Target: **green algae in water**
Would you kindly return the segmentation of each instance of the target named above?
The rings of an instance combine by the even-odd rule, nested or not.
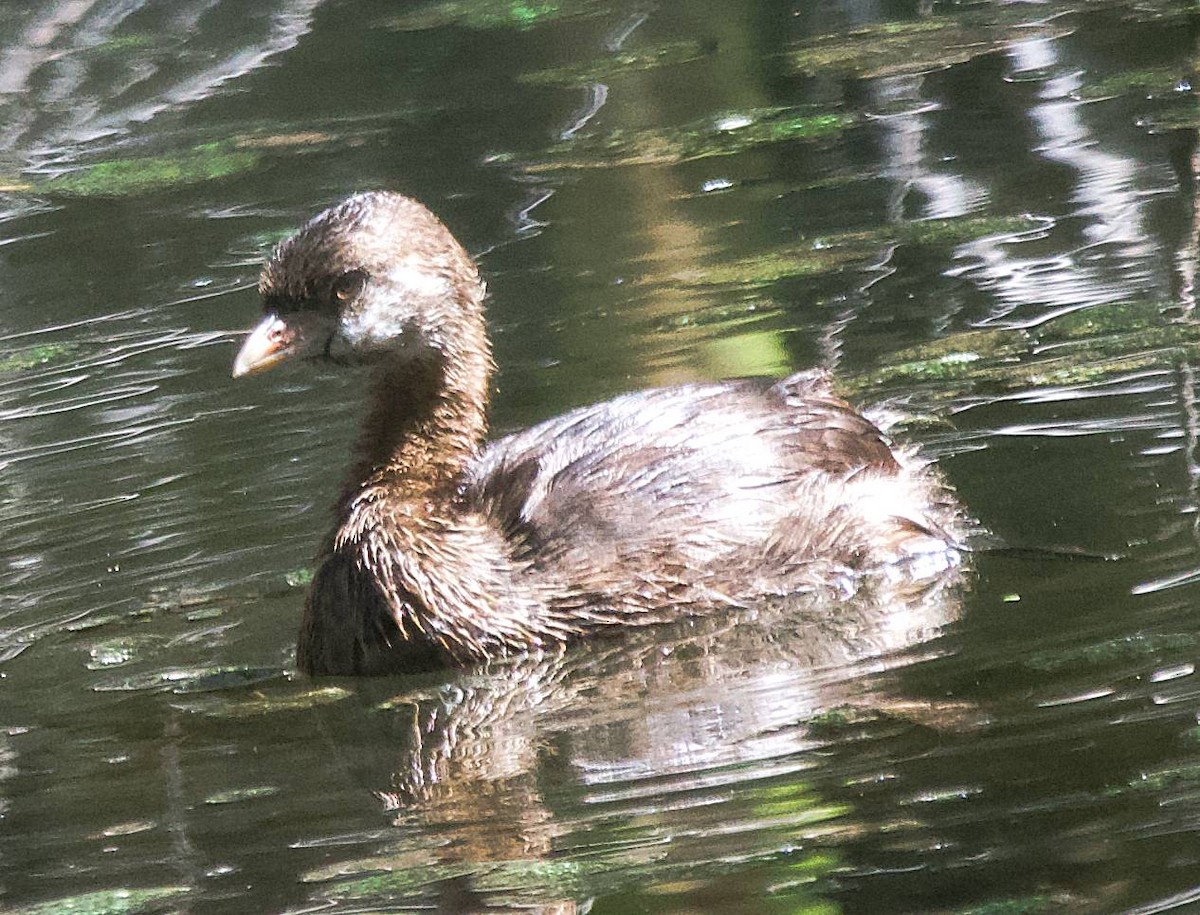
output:
[[[1192,322],[1169,322],[1162,317],[1162,308],[1153,302],[1127,305],[1103,305],[1081,310],[1048,323],[1037,329],[1038,342],[1059,358],[1029,364],[1030,376],[1041,383],[1064,383],[1112,376],[1121,372],[1174,364],[1180,358],[1194,359],[1200,352],[1200,327]]]
[[[184,618],[190,622],[197,622],[219,618],[225,615],[225,609],[218,607],[208,607],[200,609],[189,611],[184,614]]]
[[[204,142],[178,151],[154,155],[133,155],[82,164],[75,170],[46,179],[34,178],[20,185],[11,185],[8,189],[72,197],[124,197],[153,192],[166,188],[203,183],[249,172],[261,164],[265,156],[327,151],[340,145],[356,145],[382,129],[375,125],[363,125],[363,119],[350,118],[329,122],[318,128],[288,124],[263,126],[231,138]]]
[[[549,171],[565,168],[594,168],[639,165],[665,165],[733,155],[754,148],[785,141],[810,140],[834,136],[859,122],[855,116],[846,113],[790,108],[756,108],[704,119],[677,128],[633,130],[617,130],[602,136],[579,136],[553,145],[548,151],[549,159],[526,166],[530,172]]]
[[[232,789],[215,793],[205,798],[204,805],[226,805],[278,794],[280,790],[277,786],[255,786],[239,789]]]
[[[173,690],[176,694],[207,693],[241,689],[275,680],[286,679],[288,671],[277,667],[220,667],[205,675],[188,681],[178,686]]]
[[[1039,328],[1038,335],[1042,342],[1084,339],[1108,334],[1140,332],[1162,327],[1163,316],[1161,307],[1157,303],[1147,302],[1109,303],[1081,309],[1059,317]]]
[[[823,711],[807,721],[808,732],[815,737],[825,740],[832,740],[865,725],[880,721],[884,717],[879,710],[856,706],[840,706]]]
[[[759,124],[760,130],[748,130],[740,136],[743,141],[755,146],[759,142],[773,142],[796,139],[808,139],[825,136],[839,132],[847,127],[857,123],[857,119],[848,114],[827,113],[812,115],[786,115],[776,118],[766,118]],[[722,131],[732,131],[731,127],[721,126]]]
[[[200,145],[181,153],[108,160],[87,165],[78,170],[48,180],[35,186],[35,190],[42,193],[81,197],[120,197],[141,194],[176,186],[201,183],[252,170],[260,161],[259,154],[230,142],[214,142]]]
[[[960,394],[980,384],[994,391],[1012,391],[1031,387],[1068,386],[1095,383],[1133,373],[1170,367],[1182,359],[1200,358],[1200,327],[1192,322],[1170,321],[1164,316],[1170,307],[1164,303],[1150,301],[1097,305],[1064,315],[1029,329],[1004,329],[958,333],[934,342],[893,353],[888,364],[845,381],[844,387],[851,392],[900,383],[954,382]]]
[[[964,216],[910,221],[883,227],[880,233],[884,236],[891,235],[897,242],[909,244],[954,246],[985,238],[1015,236],[1037,230],[1045,230],[1052,222],[1044,218],[1027,215],[1002,216]]]
[[[786,819],[791,825],[813,825],[842,817],[851,812],[850,806],[824,803],[809,783],[796,782],[762,789],[754,793],[753,808],[755,816],[772,819]]]
[[[391,28],[403,31],[425,30],[452,25],[478,30],[511,29],[525,30],[546,22],[564,19],[598,15],[605,11],[604,6],[588,0],[544,0],[540,2],[513,0],[446,0],[430,7],[393,18],[386,24]]]
[[[300,568],[285,573],[284,578],[286,585],[290,588],[300,588],[308,586],[312,581],[314,573],[311,568]]]
[[[162,886],[149,888],[105,890],[52,900],[42,903],[6,910],[7,915],[129,915],[150,911],[161,911],[166,904],[190,892],[189,887],[177,886]]]
[[[207,668],[174,668],[133,674],[96,683],[90,688],[97,692],[130,692],[168,689],[177,694],[208,692],[239,688],[277,678],[283,675],[280,670],[271,668],[223,667],[218,666]]]
[[[955,393],[964,394],[980,385],[993,392],[1011,391],[1040,387],[1082,385],[1158,367],[1164,364],[1162,353],[1154,353],[1106,359],[1082,351],[1070,358],[1050,359],[1035,359],[1013,338],[1013,343],[1004,347],[1012,353],[1007,356],[968,353],[895,363],[843,381],[840,387],[850,393],[861,393],[888,386],[934,382],[953,383]],[[1007,332],[997,331],[1002,337]]]
[[[707,52],[698,41],[676,41],[655,47],[621,52],[599,59],[566,66],[530,72],[518,77],[518,82],[533,85],[568,87],[582,87],[595,82],[606,81],[623,74],[641,72],[691,62],[705,57]]]
[[[1189,763],[1152,772],[1144,773],[1121,788],[1110,789],[1109,794],[1118,796],[1130,792],[1160,795],[1169,788],[1185,788],[1192,789],[1200,784],[1200,764]]]
[[[869,372],[844,379],[840,386],[850,393],[862,393],[900,382],[957,381],[960,389],[966,386],[961,382],[987,377],[1001,365],[1006,372],[1012,372],[1014,362],[1029,352],[1029,340],[1023,332],[1008,330],[986,330],[961,332],[926,344],[897,351],[891,355],[889,363]]]
[[[354,695],[352,691],[344,688],[331,686],[310,689],[298,692],[282,692],[272,695],[261,693],[251,699],[218,699],[207,704],[202,708],[203,712],[213,717],[239,719],[257,717],[282,712],[304,711],[342,701]]]
[[[148,33],[133,33],[128,35],[111,37],[100,44],[81,50],[84,54],[94,57],[119,57],[134,52],[139,52],[156,48],[159,42],[157,37]]]
[[[881,248],[900,243],[931,246],[953,246],[986,237],[1014,235],[1046,225],[1045,221],[1026,216],[997,216],[993,217],[959,217],[892,224],[866,231],[848,232],[814,239],[804,244],[787,246],[725,264],[679,273],[676,278],[686,284],[697,286],[738,286],[752,288],[766,286],[785,279],[815,276],[834,272],[877,259]]]
[[[186,682],[193,681],[212,675],[213,669],[186,669],[174,668],[135,674],[94,684],[92,690],[98,692],[132,692],[148,690],[158,690],[175,687]]]
[[[1200,107],[1195,96],[1189,93],[1180,93],[1180,97],[1166,104],[1159,110],[1140,119],[1139,124],[1153,134],[1164,133],[1179,130],[1191,130],[1200,129]]]
[[[161,648],[164,640],[158,636],[143,635],[141,636],[123,636],[95,644],[89,651],[90,659],[86,666],[91,670],[105,669],[122,666],[139,659],[147,650],[155,650]]]
[[[773,251],[721,265],[682,272],[675,275],[675,279],[689,286],[735,286],[747,288],[764,287],[788,278],[809,277],[834,272],[852,264],[861,264],[870,252],[864,247],[803,247],[797,246]]]
[[[973,331],[956,334],[933,343],[901,351],[893,355],[895,362],[879,369],[872,375],[872,383],[902,378],[921,380],[972,377],[980,368],[977,363],[987,366],[1022,355],[1028,351],[1028,344],[1021,334],[1013,331],[996,330],[992,331]]]
[[[1082,352],[1076,356],[1044,363],[1030,363],[1005,379],[1003,371],[990,373],[987,379],[992,384],[1012,390],[1028,386],[1039,387],[1050,387],[1082,385],[1161,367],[1164,363],[1161,354],[1140,354],[1110,358],[1099,358],[1101,354]]]
[[[1197,10],[1196,0],[1139,0],[1138,4],[1121,5],[1121,18],[1126,21],[1141,22],[1167,22],[1179,18],[1193,19]]]
[[[586,878],[618,867],[614,861],[529,858],[504,860],[477,877],[474,884],[480,891],[498,894],[532,888],[534,892],[548,892],[570,896],[577,896],[586,892]]]
[[[1023,21],[1024,10],[997,10],[974,17],[941,16],[911,21],[885,22],[843,33],[822,35],[799,44],[788,55],[793,70],[807,74],[841,73],[866,78],[919,74],[947,68],[1001,50],[1013,41],[1060,37],[1069,33],[1069,27],[1034,26]]]
[[[1176,88],[1182,75],[1179,70],[1167,68],[1124,71],[1093,80],[1085,74],[1083,83],[1073,94],[1082,100],[1094,100],[1110,98],[1136,92],[1143,95],[1160,96],[1172,96],[1177,92]]]
[[[68,343],[47,343],[28,348],[8,355],[0,359],[0,376],[23,371],[60,361],[76,352],[78,347]]]
[[[451,865],[437,865],[421,864],[414,866],[401,868],[385,873],[343,880],[323,888],[320,893],[321,898],[339,901],[354,901],[370,899],[374,897],[391,897],[398,894],[409,894],[442,881],[475,874],[475,868],[467,864]],[[330,878],[324,870],[300,877],[303,882],[319,882]],[[379,870],[381,862],[376,856],[363,862],[363,869]]]
[[[1033,653],[1024,660],[1025,667],[1042,672],[1056,672],[1065,669],[1089,668],[1099,666],[1108,666],[1116,662],[1139,661],[1149,657],[1156,657],[1164,652],[1185,652],[1194,649],[1198,641],[1197,635],[1189,634],[1138,634],[1112,639],[1082,647]]]
[[[768,891],[774,894],[784,890],[813,883],[828,876],[845,865],[839,858],[831,854],[816,852],[805,856],[797,860],[789,860],[786,866],[786,873],[791,878],[786,885],[773,887]],[[831,907],[831,911],[840,912],[840,908]],[[822,905],[833,905],[825,903],[810,903]],[[813,911],[807,907],[801,911]],[[823,908],[815,911],[824,911]]]
[[[491,905],[498,907],[520,907],[522,901],[552,895],[575,897],[592,894],[596,884],[612,873],[625,874],[630,867],[653,865],[653,861],[646,861],[645,849],[635,848],[603,857],[588,857],[581,859],[555,858],[525,858],[483,863],[433,865],[427,862],[384,865],[390,868],[386,873],[378,873],[382,863],[378,856],[342,865],[352,871],[373,871],[367,875],[338,880],[321,889],[320,896],[329,900],[364,902],[410,898],[438,883],[470,874],[474,891],[486,897]],[[304,875],[303,882],[323,882],[333,876],[327,868]]]
[[[951,910],[954,915],[1035,915],[1039,913],[1070,911],[1070,899],[1061,895],[1052,896],[1035,894],[1030,896],[996,901],[961,909]]]
[[[61,630],[65,632],[82,632],[103,627],[115,622],[121,621],[123,617],[117,614],[102,614],[95,616],[89,616],[69,622],[62,626]]]
[[[846,72],[866,77],[918,73],[946,67],[994,50],[993,45],[974,32],[969,32],[953,19],[949,17],[908,22],[887,22],[841,34],[818,36],[799,45],[789,56],[793,68],[803,73]]]

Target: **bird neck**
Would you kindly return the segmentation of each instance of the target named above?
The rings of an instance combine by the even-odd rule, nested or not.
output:
[[[468,463],[477,455],[487,431],[486,413],[489,383],[493,368],[488,341],[482,327],[452,350],[431,353],[428,359],[396,359],[375,369],[369,406],[362,425],[358,448],[360,461],[350,482],[351,491],[376,486],[414,498],[455,487]]]

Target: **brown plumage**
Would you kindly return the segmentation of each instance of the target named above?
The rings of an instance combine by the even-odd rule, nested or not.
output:
[[[275,250],[259,282],[266,315],[238,355],[233,374],[248,374],[300,353],[371,364],[372,386],[354,468],[338,502],[336,523],[319,556],[298,644],[298,666],[308,673],[373,674],[463,662],[546,646],[593,633],[745,604],[764,595],[825,588],[844,594],[872,576],[920,576],[955,566],[961,529],[955,502],[933,472],[895,453],[878,427],[832,394],[824,375],[804,372],[778,382],[736,381],[643,391],[580,409],[484,447],[491,352],[483,315],[484,289],[472,260],[442,224],[422,205],[395,193],[356,195],[314,218]]]

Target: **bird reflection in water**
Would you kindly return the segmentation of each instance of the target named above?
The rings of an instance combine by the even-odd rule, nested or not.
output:
[[[973,711],[910,701],[888,672],[936,649],[929,643],[959,616],[963,573],[956,567],[931,580],[883,583],[849,601],[807,594],[730,615],[691,620],[565,649],[479,666],[433,686],[382,696],[396,681],[362,681],[365,692],[387,710],[387,738],[359,739],[340,733],[354,716],[328,721],[338,745],[374,746],[375,756],[355,758],[356,780],[375,792],[389,821],[404,832],[391,848],[361,861],[364,872],[385,869],[422,899],[436,895],[440,911],[586,912],[584,901],[609,887],[688,882],[690,872],[713,874],[728,868],[722,862],[796,853],[855,831],[841,808],[809,788],[824,744],[819,723],[832,712],[861,717],[896,716],[958,728]],[[792,810],[760,802],[769,792],[791,796]],[[357,870],[354,862],[336,867],[340,887]]]

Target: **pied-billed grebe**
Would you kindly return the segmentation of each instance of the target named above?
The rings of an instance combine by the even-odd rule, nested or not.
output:
[[[301,355],[369,363],[373,385],[359,443],[359,459],[337,505],[337,521],[319,556],[298,643],[298,667],[314,674],[378,674],[481,659],[558,643],[615,627],[647,624],[781,594],[919,566],[953,566],[957,559],[958,517],[954,501],[934,473],[895,454],[878,427],[831,394],[823,375],[804,372],[774,383],[746,380],[648,390],[577,410],[486,446],[486,407],[493,364],[483,311],[485,291],[473,261],[442,223],[421,204],[393,192],[358,194],[316,216],[274,251],[259,280],[265,315],[235,358],[235,378]]]

